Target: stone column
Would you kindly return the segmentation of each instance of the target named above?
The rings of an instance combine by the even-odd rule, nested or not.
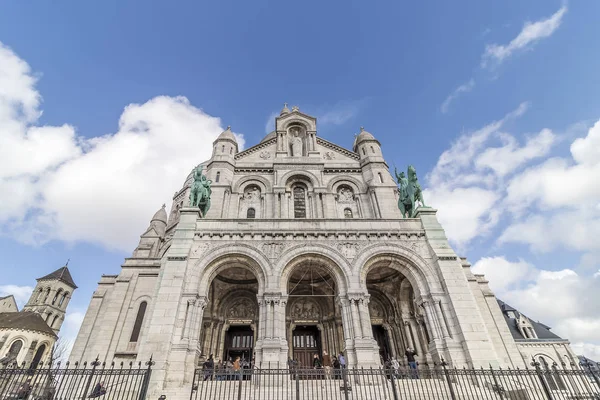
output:
[[[424,310],[426,318],[427,324],[429,326],[433,341],[434,340],[440,339],[440,335],[439,330],[435,316],[431,309],[431,303],[428,301],[423,301],[421,304]]]
[[[409,321],[405,320],[403,323],[406,339],[406,343],[404,344],[408,347],[414,348],[416,347],[414,343],[413,342],[413,338],[410,331]]]
[[[441,300],[437,299],[434,299],[434,307],[437,317],[439,324],[441,327],[441,329],[443,337],[449,338],[450,336],[447,326],[444,319],[443,312],[441,308]]]
[[[359,300],[356,298],[351,298],[350,301],[350,305],[352,320],[352,324],[354,332],[354,337],[357,338],[362,338],[362,332],[359,312],[358,307]]]
[[[362,338],[373,338],[372,328],[368,306],[369,302],[369,295],[367,294],[360,300],[359,304],[359,312],[361,317],[362,331]]]

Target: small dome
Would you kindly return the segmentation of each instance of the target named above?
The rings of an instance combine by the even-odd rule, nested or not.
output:
[[[287,108],[287,103],[284,103],[284,106],[280,113],[280,115],[284,115],[290,113],[290,111],[288,107]]]
[[[276,131],[272,131],[263,138],[260,143],[266,142],[267,141],[276,137]]]
[[[231,128],[229,125],[226,130],[221,133],[216,140],[231,140],[237,143],[237,141],[234,134],[232,133]]]
[[[166,206],[167,205],[163,204],[162,208],[157,211],[152,218],[151,222],[157,221],[167,223],[167,219]]]
[[[364,127],[360,127],[360,132],[355,138],[353,146],[355,148],[360,142],[368,140],[376,140],[374,136],[369,132],[365,130],[364,131]]]

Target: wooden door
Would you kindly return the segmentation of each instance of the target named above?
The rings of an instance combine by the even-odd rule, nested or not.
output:
[[[293,354],[294,360],[298,361],[298,368],[313,368],[313,362],[314,354],[318,354],[321,359],[321,350],[320,335],[316,326],[308,327],[296,328],[293,332],[293,339],[292,343],[293,347]]]

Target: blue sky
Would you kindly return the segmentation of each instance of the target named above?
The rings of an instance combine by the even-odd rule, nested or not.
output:
[[[179,188],[192,165],[206,159],[213,138],[228,124],[250,146],[264,137],[269,119],[286,101],[319,118],[319,136],[349,148],[361,124],[380,140],[389,165],[415,165],[426,192],[426,201],[436,208],[455,249],[488,276],[497,295],[576,342],[577,350],[600,359],[600,306],[593,291],[599,289],[600,218],[600,125],[592,128],[600,118],[599,2],[526,1],[522,2],[312,2],[115,2],[3,2],[0,9],[0,169],[0,249],[3,254],[0,293],[27,293],[35,279],[71,260],[70,267],[79,289],[74,296],[65,335],[73,336],[101,273],[117,273],[124,257],[129,256],[155,210]]]

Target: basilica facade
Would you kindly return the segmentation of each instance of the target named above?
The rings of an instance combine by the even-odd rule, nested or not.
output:
[[[126,259],[118,275],[102,275],[71,353],[72,362],[99,357],[108,361],[147,360],[152,355],[156,364],[152,377],[153,391],[175,395],[190,385],[195,368],[211,354],[219,361],[236,357],[263,368],[286,368],[290,358],[310,367],[314,353],[344,354],[350,366],[378,366],[390,357],[402,360],[407,346],[415,349],[420,364],[442,361],[457,366],[481,366],[524,367],[528,357],[510,325],[510,320],[482,276],[472,275],[467,259],[459,258],[449,244],[434,208],[421,206],[405,219],[399,209],[399,189],[383,156],[380,142],[362,127],[350,151],[317,136],[317,119],[287,105],[276,119],[275,129],[256,145],[242,151],[229,128],[214,141],[212,157],[195,168],[175,194],[168,214],[165,206],[154,215],[132,256]],[[552,345],[536,349],[556,357],[573,356],[566,340],[553,336]],[[193,188],[201,176],[211,202],[207,205]]]

